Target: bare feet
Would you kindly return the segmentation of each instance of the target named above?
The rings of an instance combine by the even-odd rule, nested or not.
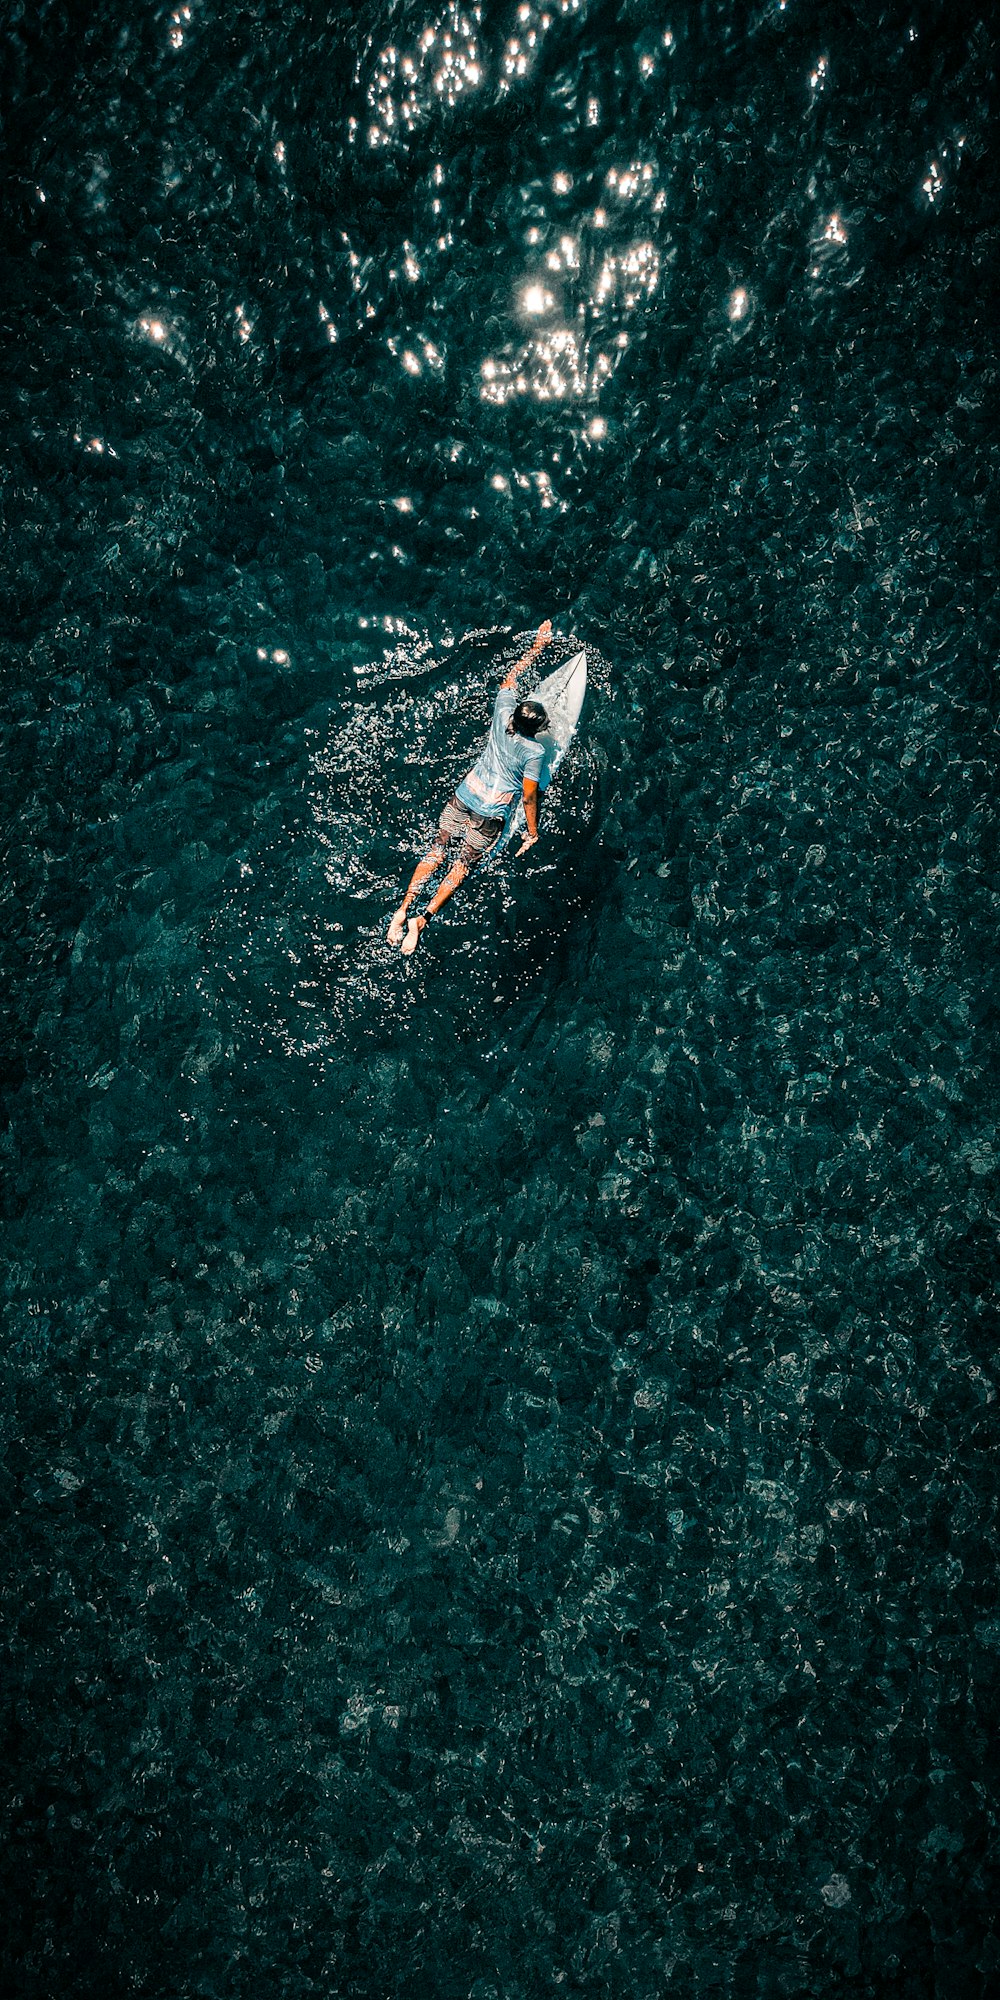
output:
[[[407,906],[405,903],[397,910],[392,919],[387,934],[387,942],[391,945],[395,946],[401,943],[406,926],[407,916]]]
[[[421,916],[414,919],[410,919],[407,925],[406,935],[401,946],[401,954],[408,957],[415,952],[422,932],[426,925],[426,918]]]

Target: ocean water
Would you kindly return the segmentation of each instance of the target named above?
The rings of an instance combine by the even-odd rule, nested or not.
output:
[[[995,42],[988,9],[943,5],[528,0],[526,5],[37,5],[6,8],[4,78],[4,829],[3,1970],[14,2000],[478,2000],[984,1996],[1000,1991],[994,1746],[998,1721],[996,879],[997,443]],[[589,704],[536,850],[467,885],[407,963],[384,940],[402,883],[487,721],[497,678],[544,616],[591,660]]]

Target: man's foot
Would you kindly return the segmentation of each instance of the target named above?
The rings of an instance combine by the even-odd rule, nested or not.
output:
[[[405,903],[397,910],[392,919],[387,934],[387,942],[391,945],[396,946],[400,944],[403,938],[407,920],[407,906]]]
[[[421,916],[409,920],[406,929],[406,935],[401,944],[401,953],[405,956],[410,956],[415,952],[422,932],[426,925],[426,918]]]

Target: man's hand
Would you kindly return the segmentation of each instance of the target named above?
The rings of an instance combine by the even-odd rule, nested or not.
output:
[[[520,844],[516,852],[516,857],[518,858],[527,852],[533,845],[537,844],[538,837],[537,833],[532,834],[526,831],[522,837]]]
[[[538,655],[548,644],[553,637],[551,620],[546,620],[539,628],[530,648],[507,673],[500,684],[503,689],[515,687],[520,676],[533,662]]]

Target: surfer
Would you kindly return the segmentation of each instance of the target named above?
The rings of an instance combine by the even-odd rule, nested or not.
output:
[[[507,812],[519,789],[523,798],[526,830],[517,852],[522,855],[538,838],[539,781],[544,761],[544,747],[535,740],[549,722],[545,709],[536,701],[517,699],[516,683],[552,639],[551,620],[541,625],[531,646],[503,678],[495,703],[489,734],[475,764],[443,809],[432,845],[417,866],[389,927],[387,939],[409,957],[415,950],[425,926],[496,843],[504,829]],[[421,915],[409,917],[409,908],[420,890],[445,864],[451,844],[458,845],[458,854]]]

